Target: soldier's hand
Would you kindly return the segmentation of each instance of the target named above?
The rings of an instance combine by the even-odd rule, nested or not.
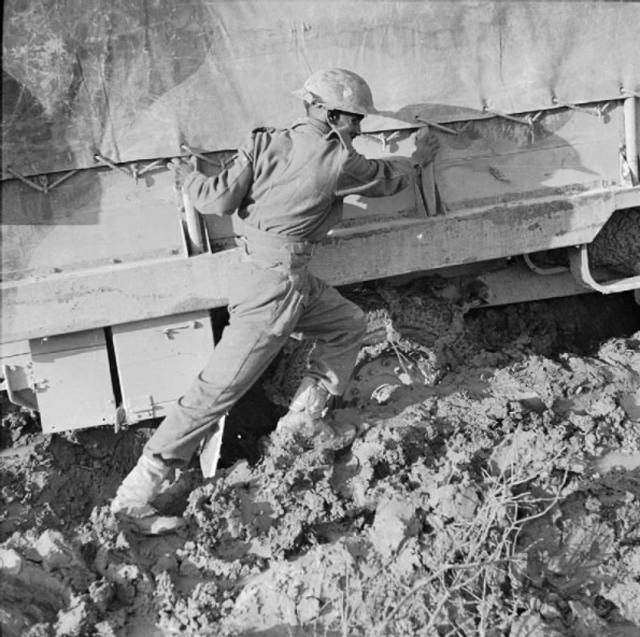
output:
[[[418,133],[415,140],[416,148],[412,156],[414,163],[423,167],[434,161],[440,147],[440,143],[437,137],[423,129],[423,130]]]
[[[167,168],[173,172],[175,177],[175,183],[176,187],[181,188],[187,176],[196,169],[189,161],[179,158],[175,158],[167,163]]]

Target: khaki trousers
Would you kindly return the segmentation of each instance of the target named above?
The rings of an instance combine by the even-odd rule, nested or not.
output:
[[[205,436],[259,378],[280,351],[288,337],[295,332],[297,337],[313,340],[317,343],[311,353],[307,375],[321,383],[333,395],[342,395],[351,375],[366,329],[366,319],[362,310],[308,271],[309,254],[293,254],[284,247],[279,248],[245,244],[246,255],[229,282],[229,323],[207,364],[188,391],[172,408],[145,447],[144,454],[177,465],[187,464]]]

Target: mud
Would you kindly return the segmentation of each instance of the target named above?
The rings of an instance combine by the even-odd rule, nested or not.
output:
[[[257,390],[243,403],[253,422],[237,414],[225,440],[223,468],[214,479],[203,481],[196,464],[175,474],[164,486],[158,505],[186,517],[189,525],[175,536],[144,539],[121,525],[106,507],[119,482],[133,465],[151,429],[116,432],[106,429],[54,436],[38,435],[28,412],[6,416],[2,430],[0,548],[0,625],[5,636],[305,635],[471,635],[520,637],[637,635],[640,628],[640,317],[632,297],[587,297],[466,313],[455,356],[449,357],[436,385],[401,385],[362,406],[338,409],[332,418],[357,425],[360,435],[348,449],[309,448],[296,439],[270,435],[274,416]]]
[[[589,247],[589,258],[597,265],[604,265],[619,273],[629,276],[640,274],[640,208],[633,208],[624,210],[616,211],[603,227]]]

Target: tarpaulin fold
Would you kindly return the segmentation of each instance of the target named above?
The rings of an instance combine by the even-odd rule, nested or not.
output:
[[[251,127],[259,125],[286,125],[301,114],[300,103],[290,94],[314,71],[326,67],[345,67],[362,75],[370,83],[377,107],[393,112],[410,106],[435,121],[446,122],[482,116],[483,107],[510,114],[553,108],[553,95],[562,103],[577,104],[621,98],[620,87],[640,92],[640,4],[613,2],[449,2],[422,0],[387,2],[376,0],[182,0],[178,2],[131,0],[85,0],[77,2],[6,0],[4,4],[3,51],[3,163],[26,175],[96,166],[96,152],[118,163],[180,155],[182,142],[204,151],[236,148]],[[369,122],[369,128],[390,126],[389,121]]]

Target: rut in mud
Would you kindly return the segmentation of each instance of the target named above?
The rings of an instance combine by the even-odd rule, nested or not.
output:
[[[3,635],[56,636],[111,635],[475,635],[519,637],[637,635],[640,628],[640,401],[640,317],[632,296],[590,296],[468,312],[435,385],[392,386],[366,404],[335,411],[334,418],[357,424],[360,436],[350,448],[339,452],[301,447],[297,440],[264,437],[272,427],[275,413],[259,390],[252,392],[230,423],[225,441],[223,470],[214,479],[203,481],[195,464],[166,484],[159,504],[186,516],[188,526],[176,536],[152,539],[139,537],[113,519],[106,505],[137,458],[151,430],[139,429],[116,433],[107,429],[41,437],[25,413],[8,416],[3,423],[0,616]]]

